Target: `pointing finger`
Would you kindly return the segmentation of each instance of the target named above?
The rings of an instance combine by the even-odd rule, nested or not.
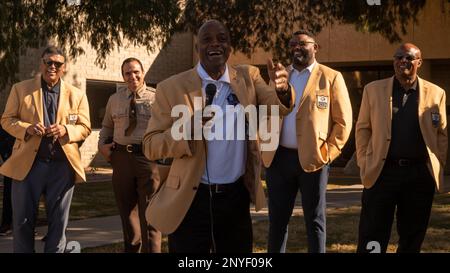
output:
[[[272,59],[270,57],[267,61],[267,66],[268,70],[274,70],[275,68],[275,66]]]

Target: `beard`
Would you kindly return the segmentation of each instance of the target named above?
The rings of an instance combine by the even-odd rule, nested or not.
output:
[[[312,58],[312,54],[310,52],[306,51],[297,51],[299,52],[295,52],[293,56],[293,63],[297,65],[303,66],[308,64]]]

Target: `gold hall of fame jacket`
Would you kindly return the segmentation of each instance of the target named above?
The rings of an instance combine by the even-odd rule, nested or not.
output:
[[[301,167],[306,172],[312,172],[321,169],[325,164],[329,164],[340,155],[342,149],[349,137],[352,127],[352,109],[347,88],[345,82],[341,73],[321,64],[316,63],[304,89],[296,115],[296,133],[298,148],[298,155]],[[276,152],[276,150],[262,152],[262,159],[265,167],[270,167]],[[281,128],[283,121],[281,116],[278,138],[280,136]],[[270,124],[268,121],[268,126],[270,129]]]
[[[26,80],[13,85],[3,114],[1,120],[2,127],[10,134],[16,138],[11,156],[0,168],[0,174],[10,177],[18,181],[22,181],[30,171],[40,145],[42,137],[34,135],[30,136],[26,136],[26,129],[31,125],[38,122],[44,125],[43,104],[43,96],[41,88],[41,79],[40,76],[33,79]],[[80,142],[86,139],[91,132],[88,101],[85,93],[77,88],[65,82],[61,78],[61,84],[56,123],[66,126],[67,134],[58,140],[68,160],[76,173],[75,182],[81,182],[86,181],[85,173],[81,160],[81,156],[79,148]]]
[[[169,234],[175,231],[185,216],[193,200],[197,190],[203,173],[205,169],[205,149],[202,140],[175,140],[171,134],[171,127],[178,118],[171,117],[171,109],[177,105],[187,105],[192,113],[194,112],[194,97],[202,97],[202,81],[195,68],[176,75],[158,84],[155,99],[152,110],[152,117],[149,123],[143,142],[143,149],[147,158],[154,160],[169,158],[173,158],[173,162],[170,168],[167,179],[163,182],[159,190],[151,201],[146,212],[146,217],[150,224],[165,234]],[[278,105],[280,114],[285,115],[291,111],[295,100],[295,91],[291,87],[291,104],[289,109],[280,102],[274,88],[267,85],[262,78],[257,68],[249,65],[228,65],[231,89],[243,107],[250,105]],[[261,162],[258,140],[247,140],[247,155],[245,171],[243,179],[251,200],[257,211],[265,206],[266,202],[264,193],[260,178]]]
[[[360,168],[360,173],[363,184],[365,188],[371,188],[375,183],[379,176],[384,165],[384,161],[388,153],[391,137],[392,111],[392,97],[394,77],[380,80],[369,83],[365,86],[355,133],[356,141],[357,163]],[[419,91],[418,113],[420,129],[429,155],[429,161],[427,165],[436,183],[437,191],[444,191],[444,168],[446,161],[448,144],[447,131],[446,104],[446,98],[445,91],[436,85],[418,77]]]

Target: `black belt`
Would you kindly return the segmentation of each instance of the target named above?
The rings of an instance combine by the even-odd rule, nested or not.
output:
[[[222,184],[210,184],[200,183],[199,187],[199,191],[200,189],[204,190],[208,190],[209,188],[210,187],[213,193],[219,194],[220,193],[226,193],[234,190],[237,188],[241,187],[243,182],[243,178],[241,177],[236,181],[232,183]]]
[[[125,152],[137,154],[143,154],[142,150],[142,146],[141,144],[137,144],[123,145],[115,143],[114,150],[115,151],[121,152]]]
[[[425,159],[397,159],[387,158],[384,165],[386,167],[409,167],[418,165],[423,164],[424,164],[428,161]]]
[[[288,148],[281,145],[279,145],[278,149],[281,149],[279,150],[288,152],[292,153],[296,153],[296,154],[298,153],[298,149]]]
[[[65,157],[49,157],[37,156],[36,159],[37,160],[41,162],[49,163],[52,162],[63,162],[67,160]]]

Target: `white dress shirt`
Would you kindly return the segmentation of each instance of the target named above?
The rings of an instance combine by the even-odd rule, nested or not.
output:
[[[298,149],[296,127],[297,112],[298,112],[300,101],[307,83],[310,77],[312,71],[317,62],[315,62],[301,71],[299,71],[291,67],[291,72],[289,76],[289,80],[290,84],[294,87],[296,94],[295,106],[292,112],[285,117],[284,116],[281,132],[280,141],[280,145],[284,147],[294,149]]]

